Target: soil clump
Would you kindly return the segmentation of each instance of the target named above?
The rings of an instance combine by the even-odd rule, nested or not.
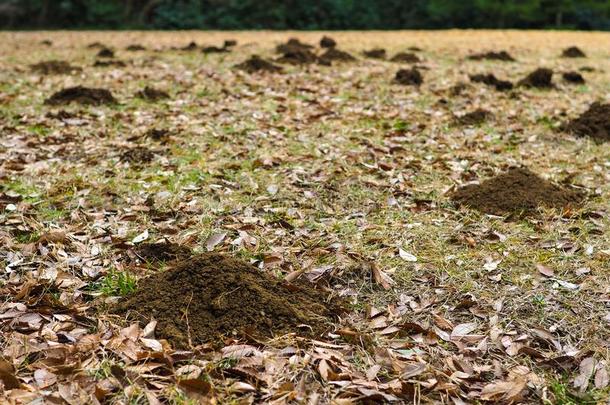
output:
[[[467,56],[467,59],[472,60],[480,61],[481,60],[492,60],[512,62],[517,61],[506,51],[498,51],[500,52],[492,51],[487,52],[475,54]]]
[[[252,55],[251,58],[239,64],[235,65],[235,68],[245,71],[248,73],[263,72],[281,72],[282,68],[264,59],[257,55]]]
[[[127,67],[126,63],[120,60],[96,60],[94,64],[92,65],[95,67],[112,67],[110,66],[117,67]]]
[[[529,74],[523,79],[518,82],[518,85],[526,87],[544,89],[549,89],[554,87],[552,82],[553,70],[546,68],[538,68]]]
[[[324,52],[320,57],[321,64],[325,64],[329,65],[333,62],[349,62],[354,61],[357,59],[350,54],[346,52],[333,47],[334,48],[328,48],[326,52]]]
[[[53,94],[50,98],[46,99],[44,103],[48,105],[60,105],[69,104],[73,102],[85,105],[117,104],[117,100],[113,96],[111,92],[105,89],[97,88],[90,88],[79,86],[72,87],[61,90]]]
[[[421,73],[418,69],[414,67],[415,68],[409,69],[401,69],[397,72],[393,81],[394,83],[404,85],[411,85],[418,86],[423,83],[423,77]]]
[[[148,86],[147,85],[144,89],[136,93],[136,97],[149,101],[157,101],[170,98],[169,94],[167,92]]]
[[[390,59],[390,61],[400,63],[417,63],[421,62],[421,60],[418,56],[413,53],[405,52],[399,52]]]
[[[289,284],[259,270],[247,263],[224,255],[209,253],[179,262],[175,267],[155,274],[139,282],[136,292],[114,307],[113,312],[138,321],[144,325],[153,317],[157,322],[156,337],[170,340],[178,349],[206,343],[220,343],[224,337],[246,337],[256,339],[266,339],[289,333],[296,333],[302,336],[319,337],[329,329],[329,321],[344,311],[338,300],[329,300],[327,295],[308,284]]]
[[[566,72],[562,74],[562,77],[565,82],[573,84],[585,84],[585,80],[583,76],[579,73],[574,71],[569,71],[571,72]]]
[[[282,57],[276,59],[276,62],[289,64],[296,65],[300,65],[316,63],[318,61],[318,57],[310,50],[295,50],[297,49],[284,53]]]
[[[567,48],[563,50],[561,56],[567,58],[585,58],[586,54],[579,48],[575,46],[573,46]]]
[[[610,104],[603,104],[595,101],[589,108],[589,109],[577,118],[570,121],[562,125],[561,128],[563,131],[568,132],[580,137],[589,137],[600,143],[610,141]]]
[[[146,51],[146,47],[140,44],[132,44],[126,47],[127,52],[128,51],[133,51],[131,52],[140,51]]]
[[[471,81],[477,83],[482,83],[493,87],[499,91],[505,91],[513,89],[513,84],[509,81],[501,80],[496,78],[495,75],[490,73],[491,74],[479,74],[471,75],[470,78]]]
[[[480,108],[461,116],[455,117],[455,121],[458,125],[469,126],[474,126],[479,125],[483,123],[489,119],[493,117],[493,115],[490,111]]]
[[[148,263],[156,264],[189,258],[192,254],[192,250],[188,247],[168,242],[158,242],[156,243],[143,243],[138,245],[134,248],[134,252],[139,258]]]
[[[373,49],[362,52],[365,57],[376,59],[385,59],[386,57],[386,50],[382,48],[375,48]]]
[[[32,72],[39,73],[45,75],[51,75],[70,74],[82,71],[82,68],[73,66],[66,61],[54,60],[46,61],[31,65],[30,64],[30,68]]]
[[[323,36],[319,43],[321,48],[333,48],[337,46],[337,42],[332,38],[327,36]]]
[[[457,190],[451,195],[451,199],[458,205],[472,208],[487,214],[500,215],[533,215],[540,206],[562,209],[572,205],[577,205],[584,199],[584,194],[578,191],[561,187],[541,178],[526,168],[513,167],[504,173],[475,185],[467,185]]]
[[[148,163],[154,159],[155,155],[152,151],[144,147],[140,146],[135,147],[127,150],[121,154],[120,159],[121,161],[135,164]]]
[[[100,58],[114,58],[114,51],[108,48],[103,48],[97,53],[97,57]]]
[[[286,43],[280,44],[276,47],[276,52],[281,54],[290,53],[288,52],[298,51],[309,50],[313,49],[313,46],[309,44],[303,43],[297,38],[290,38]]]

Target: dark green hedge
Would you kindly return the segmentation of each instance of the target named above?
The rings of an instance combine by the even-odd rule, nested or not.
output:
[[[284,1],[262,0],[0,0],[0,26],[6,29],[62,28],[67,29],[92,28],[117,29],[141,28],[148,29],[301,29],[305,30],[332,29],[468,28],[529,28],[610,29],[610,0],[604,0],[424,0],[324,0],[310,1],[288,0]]]

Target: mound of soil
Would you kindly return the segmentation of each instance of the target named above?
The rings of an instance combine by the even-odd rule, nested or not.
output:
[[[128,51],[145,51],[146,49],[147,48],[142,45],[138,44],[132,44],[126,47],[127,52]]]
[[[252,55],[251,58],[239,64],[235,65],[235,68],[245,71],[249,73],[262,72],[281,72],[282,68],[262,58],[257,55]]]
[[[561,126],[561,129],[565,131],[581,137],[590,137],[599,142],[605,142],[610,141],[610,104],[604,104],[597,102],[591,105],[588,110],[579,117]]]
[[[286,43],[278,45],[275,52],[283,54],[296,51],[303,50],[309,50],[314,47],[311,45],[300,42],[300,40],[295,38],[290,38]]]
[[[332,38],[327,36],[323,36],[320,41],[320,43],[319,43],[321,48],[333,48],[337,46],[337,42]]]
[[[529,74],[523,79],[518,82],[519,87],[520,86],[538,88],[543,89],[547,89],[555,87],[552,82],[553,70],[546,68],[539,68]]]
[[[226,53],[230,52],[230,49],[226,47],[208,46],[202,48],[202,53],[206,54],[219,53]]]
[[[415,46],[411,46],[406,49],[413,52],[422,52],[423,50],[422,48]]]
[[[585,80],[583,76],[579,73],[574,71],[569,71],[571,72],[567,72],[563,73],[562,77],[565,82],[575,84],[584,84]]]
[[[364,51],[363,54],[366,57],[376,59],[385,59],[386,57],[386,50],[382,48],[376,48],[366,51]]]
[[[120,159],[121,161],[126,162],[137,164],[144,163],[149,163],[154,159],[155,155],[152,151],[144,147],[138,146],[127,150],[121,154]]]
[[[413,67],[412,69],[401,69],[397,72],[393,81],[395,83],[403,85],[413,85],[418,86],[423,83],[423,77],[417,68]]]
[[[471,81],[477,83],[481,83],[485,84],[489,86],[493,86],[496,90],[501,91],[505,91],[513,89],[513,85],[511,82],[497,79],[494,74],[477,74],[475,75],[471,75],[470,78]]]
[[[490,52],[475,54],[468,56],[467,59],[472,60],[491,60],[506,61],[510,62],[517,61],[506,51],[502,51],[496,52],[491,50]]]
[[[114,56],[114,51],[108,48],[103,48],[97,53],[97,57],[100,58],[113,58]]]
[[[288,333],[296,333],[302,336],[319,336],[329,329],[328,322],[342,312],[342,306],[336,301],[329,301],[326,295],[308,285],[286,284],[246,263],[220,254],[205,254],[181,262],[174,268],[153,275],[139,282],[137,291],[113,309],[114,313],[121,314],[145,324],[153,317],[157,321],[156,336],[170,341],[178,348],[187,348],[193,345],[220,341],[225,336],[236,337],[245,336],[257,339],[264,339]]]
[[[390,60],[390,61],[400,63],[419,63],[421,60],[418,56],[413,53],[404,52],[400,52],[393,56]]]
[[[595,68],[588,66],[584,66],[579,68],[579,71],[586,72],[595,72],[596,70]]]
[[[486,110],[480,108],[461,116],[455,118],[455,122],[460,125],[467,126],[472,126],[479,125],[493,117],[492,113]]]
[[[295,50],[284,53],[282,57],[276,59],[277,62],[295,65],[299,65],[316,63],[318,61],[318,57],[314,53],[309,50]]]
[[[227,39],[229,40],[224,40],[223,48],[229,48],[233,47],[237,45],[237,40]]]
[[[126,67],[126,63],[120,60],[96,60],[94,64],[92,65],[95,67]]]
[[[146,137],[155,141],[164,142],[168,141],[170,136],[170,131],[166,129],[161,129],[151,128],[151,129],[147,131],[145,135]]]
[[[39,43],[42,45],[48,46],[52,46],[53,44],[53,42],[52,41],[47,39],[48,40],[43,40]]]
[[[87,48],[92,49],[102,49],[107,48],[105,45],[99,42],[94,42],[87,45]]]
[[[160,242],[156,243],[143,243],[138,245],[134,248],[134,252],[139,258],[148,263],[157,264],[159,263],[185,259],[192,255],[192,251],[188,247],[168,242]]]
[[[571,58],[585,58],[586,56],[584,52],[579,48],[575,46],[573,46],[563,50],[561,55],[562,57]]]
[[[192,41],[187,45],[181,48],[180,49],[180,50],[187,51],[193,51],[198,49],[198,44],[197,46],[196,42]]]
[[[136,97],[150,101],[157,101],[170,98],[169,94],[165,91],[159,90],[149,86],[146,86],[144,89],[136,93]]]
[[[584,199],[584,194],[578,191],[560,187],[539,177],[526,168],[513,167],[506,172],[476,185],[467,185],[459,189],[451,195],[451,199],[458,205],[472,208],[487,214],[500,215],[533,215],[539,206],[544,206],[551,208],[563,208],[573,205],[577,205]]]
[[[340,62],[347,62],[354,61],[357,59],[349,53],[336,49],[338,48],[328,48],[326,52],[323,53],[320,57],[321,62],[324,64],[330,64],[335,61]]]
[[[44,103],[48,105],[59,105],[68,104],[73,102],[86,105],[116,104],[117,100],[113,96],[111,92],[105,89],[97,88],[90,88],[79,86],[72,87],[61,90],[53,94],[50,98],[46,99]]]
[[[82,71],[82,68],[73,66],[65,61],[53,60],[42,62],[36,64],[30,65],[31,72],[39,73],[44,75],[65,74],[70,74]]]
[[[469,89],[470,86],[467,84],[462,82],[458,82],[448,90],[450,95],[453,96],[458,96],[465,92],[465,91]]]

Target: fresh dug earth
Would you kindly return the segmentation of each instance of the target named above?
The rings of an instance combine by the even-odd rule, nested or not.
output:
[[[108,48],[103,48],[97,53],[97,57],[100,58],[114,58],[114,51]]]
[[[386,50],[382,48],[375,48],[373,49],[362,52],[365,57],[376,59],[385,59],[386,57]]]
[[[483,123],[494,116],[492,113],[486,110],[482,109],[477,109],[473,111],[461,116],[455,118],[455,122],[460,125],[466,126],[470,126],[479,125]]]
[[[419,63],[421,60],[418,56],[413,53],[405,52],[400,52],[393,56],[390,60],[391,62],[404,63]]]
[[[505,91],[513,89],[513,84],[508,81],[497,79],[495,75],[490,73],[491,74],[481,74],[471,75],[470,78],[471,81],[477,83],[482,83],[493,87],[499,91]]]
[[[334,39],[328,36],[323,36],[320,41],[320,43],[319,43],[321,48],[332,48],[336,47],[337,43]]]
[[[562,57],[571,58],[585,58],[586,54],[579,48],[574,46],[566,48],[562,52]]]
[[[144,147],[139,146],[129,149],[122,153],[120,157],[121,161],[136,164],[150,163],[154,159],[155,155],[152,151]]]
[[[313,49],[313,46],[308,44],[302,43],[299,39],[291,38],[285,43],[281,44],[276,47],[276,52],[283,54],[292,52],[297,51],[304,51]]]
[[[321,63],[329,64],[333,62],[351,62],[356,60],[356,58],[350,54],[344,51],[339,50],[333,47],[334,48],[328,48],[326,52],[323,53],[320,57]]]
[[[307,49],[295,49],[284,53],[282,57],[278,58],[276,61],[280,63],[283,63],[295,65],[312,64],[318,62],[318,57],[311,51]]]
[[[404,85],[411,85],[418,86],[423,83],[423,77],[421,73],[418,69],[414,67],[415,68],[409,69],[401,69],[397,72],[393,81],[394,83]]]
[[[500,215],[514,215],[518,216],[535,214],[536,210],[541,206],[559,209],[579,205],[585,197],[580,191],[563,188],[541,178],[527,169],[513,167],[504,173],[475,185],[467,185],[459,189],[450,196],[457,205],[472,208],[487,214]]]
[[[36,64],[30,65],[31,72],[39,73],[45,75],[51,75],[70,74],[82,71],[82,68],[74,66],[65,61],[52,60],[48,61],[42,62]]]
[[[155,274],[139,282],[136,292],[114,308],[113,312],[139,321],[143,326],[153,318],[157,321],[156,335],[171,342],[177,348],[186,348],[207,343],[220,343],[223,338],[245,337],[260,340],[291,333],[303,336],[320,336],[329,330],[329,322],[335,319],[343,310],[336,300],[329,300],[327,295],[307,285],[286,284],[242,261],[219,254],[206,254],[179,263],[175,268]]]
[[[610,141],[610,104],[604,104],[598,102],[591,104],[590,108],[579,117],[563,125],[562,130],[581,137],[589,137],[598,142],[605,142]]]
[[[562,77],[565,82],[573,84],[585,84],[585,81],[586,82],[584,78],[581,74],[577,72],[572,71],[570,72],[566,72],[562,74]]]
[[[154,102],[157,101],[170,98],[169,94],[167,92],[148,86],[147,85],[144,89],[136,93],[136,97],[138,97],[145,100]]]
[[[488,52],[475,54],[468,56],[468,60],[493,60],[513,62],[516,61],[507,51],[500,51],[498,52],[492,51]]]
[[[95,88],[90,88],[79,86],[64,89],[53,94],[50,98],[46,99],[44,103],[48,105],[60,105],[74,103],[86,105],[116,104],[117,100],[113,96],[111,92],[105,89]]]
[[[248,73],[265,72],[281,72],[282,68],[264,59],[257,55],[253,55],[251,58],[239,64],[235,65],[235,68],[245,71]]]
[[[95,67],[127,67],[126,63],[120,60],[96,60],[93,65]]]
[[[519,86],[535,88],[544,89],[550,89],[554,87],[554,85],[552,82],[553,70],[546,68],[539,68],[529,74],[523,79],[518,82]]]

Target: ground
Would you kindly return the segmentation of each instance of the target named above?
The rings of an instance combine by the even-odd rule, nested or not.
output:
[[[326,33],[359,60],[326,65],[283,65],[283,72],[246,73],[233,67],[255,54],[273,61],[275,46],[293,36],[316,46],[324,33],[266,32],[56,32],[0,33],[0,278],[0,384],[4,400],[25,402],[42,397],[58,403],[361,403],[605,403],[608,399],[608,363],[610,355],[610,238],[608,214],[610,195],[610,146],[561,131],[561,125],[585,112],[594,101],[610,101],[610,43],[608,33],[494,31]],[[112,306],[134,293],[145,276],[172,267],[172,254],[154,263],[138,257],[138,245],[165,240],[193,250],[193,255],[210,250],[246,260],[273,277],[315,282],[319,289],[346,300],[348,306],[325,335],[314,339],[289,333],[262,342],[228,337],[222,346],[201,344],[179,349],[155,335],[155,321],[140,325],[112,313]],[[468,182],[487,180],[513,166],[524,166],[546,180],[588,194],[582,204],[564,209],[539,207],[532,215],[493,216],[453,203],[451,193]],[[469,80],[469,75],[493,73],[497,78],[515,83],[539,67],[552,68],[555,87],[548,89],[520,87],[504,92]],[[76,85],[109,90],[118,103],[96,105],[52,105],[44,102],[55,92]],[[389,57],[399,52],[415,52],[423,84],[403,86],[393,81],[397,71],[411,65],[364,57],[361,51],[383,47]],[[54,76],[31,71],[29,65],[53,59],[66,61],[78,69]],[[95,41],[111,48],[125,65],[93,66],[99,49],[87,46]],[[231,52],[204,54],[198,49],[178,50],[189,44],[222,46],[224,39],[238,40]],[[506,50],[517,61],[469,60],[468,54]],[[167,92],[169,97],[151,101],[136,95],[147,86]],[[561,73],[580,70],[587,83],[575,85],[562,81]],[[454,118],[479,109],[490,111],[472,125]],[[577,45],[587,58],[562,58],[561,51]],[[133,43],[145,46],[145,51],[126,51]],[[452,90],[457,83],[465,83],[461,93]]]

